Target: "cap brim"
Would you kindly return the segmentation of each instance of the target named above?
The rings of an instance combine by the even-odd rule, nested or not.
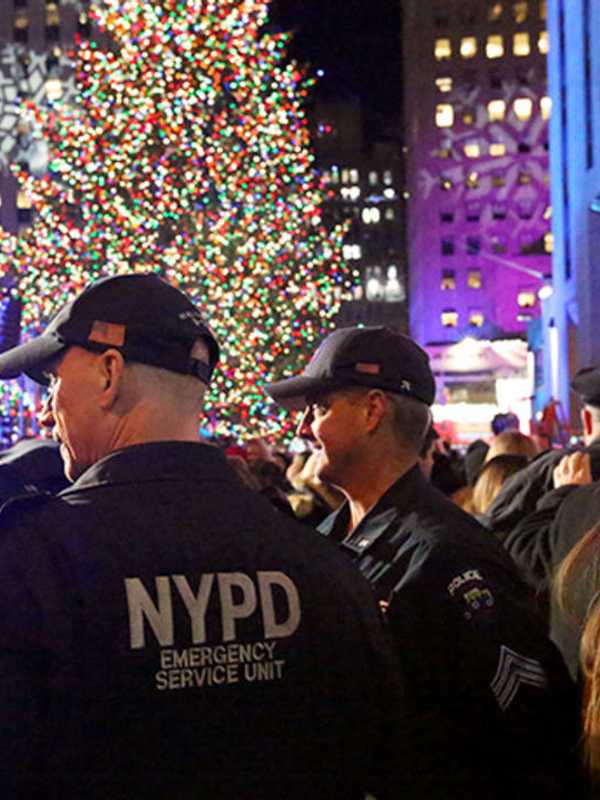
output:
[[[42,335],[38,337],[0,354],[0,379],[14,379],[24,374],[43,385],[47,385],[48,381],[44,376],[43,371],[51,361],[57,357],[66,347],[64,342],[52,335]]]
[[[338,382],[324,380],[321,378],[312,378],[299,375],[294,377],[269,384],[265,387],[266,391],[275,402],[287,410],[303,410],[307,403],[306,397],[317,392],[334,387]]]

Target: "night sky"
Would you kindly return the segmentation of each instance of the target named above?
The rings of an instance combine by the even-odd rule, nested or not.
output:
[[[400,0],[272,0],[270,18],[274,27],[295,32],[294,40],[288,52],[301,63],[309,63],[314,70],[321,67],[326,73],[314,90],[316,96],[326,99],[357,97],[361,100],[364,112],[369,118],[369,128],[375,136],[398,117],[401,104],[401,25]]]

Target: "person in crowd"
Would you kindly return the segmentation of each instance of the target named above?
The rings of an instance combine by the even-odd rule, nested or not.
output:
[[[600,520],[577,542],[558,567],[554,585],[554,599],[567,621],[577,633],[580,648],[578,653],[583,683],[583,719],[585,760],[592,778],[594,797],[600,797]]]
[[[465,474],[467,486],[472,488],[475,484],[480,471],[486,459],[487,453],[489,449],[489,444],[481,439],[476,439],[467,446],[464,457]]]
[[[255,460],[270,460],[273,453],[271,446],[261,437],[255,437],[246,441],[243,448],[245,457],[250,466]]]
[[[485,463],[500,455],[519,455],[525,457],[527,462],[534,458],[537,454],[537,448],[533,439],[517,430],[506,430],[497,435],[492,442],[486,454]]]
[[[420,466],[424,476],[428,479],[430,479],[434,463],[434,455],[436,448],[436,444],[440,437],[432,422],[426,433],[421,448],[419,452]]]
[[[204,394],[220,352],[211,330],[188,296],[153,274],[128,274],[97,281],[63,308],[40,336],[0,355],[0,378],[9,379],[23,373],[50,388],[40,418],[59,444],[66,474],[73,484],[57,496],[40,495],[7,503],[0,514],[0,795],[4,798],[209,798],[337,798],[390,797],[379,783],[393,774],[381,760],[395,741],[387,720],[396,712],[395,673],[379,613],[367,583],[329,542],[284,517],[239,482],[219,448],[202,444],[198,432]]]
[[[292,463],[288,469],[286,476],[293,489],[288,498],[298,519],[312,527],[316,527],[334,510],[340,506],[344,499],[342,494],[333,487],[321,481],[315,473],[317,462],[317,454],[308,450],[295,455]]]
[[[591,473],[594,479],[600,478],[600,369],[586,368],[577,373],[571,383],[571,387],[580,397],[584,405],[581,414],[584,443],[584,448],[571,448],[567,450],[552,450],[542,453],[532,460],[528,466],[507,481],[488,512],[488,526],[499,538],[504,539],[528,515],[535,511],[538,502],[544,503],[543,496],[553,489],[554,469],[564,455],[581,450],[590,456]]]
[[[476,481],[470,503],[469,511],[478,517],[484,516],[493,501],[501,489],[506,480],[528,464],[528,458],[524,455],[504,453],[506,454],[497,455],[485,462]]]
[[[278,463],[270,459],[263,459],[257,458],[250,462],[249,467],[251,473],[255,479],[258,486],[258,490],[264,497],[270,501],[277,510],[294,518],[294,512],[287,496],[287,491],[291,488],[287,483],[284,473]]]
[[[9,499],[21,495],[42,492],[57,493],[67,485],[58,444],[52,441],[41,439],[23,439],[0,453],[0,506]]]
[[[494,416],[491,423],[491,430],[495,437],[506,431],[519,431],[519,419],[514,413],[510,412],[505,413],[499,413]]]
[[[434,400],[435,384],[426,354],[409,338],[382,327],[342,328],[325,338],[302,374],[266,386],[269,395],[284,408],[305,410],[296,433],[309,439],[317,455],[317,476],[342,491],[347,501],[319,527],[325,536],[338,542],[342,551],[370,581],[375,596],[386,608],[405,683],[410,792],[410,798],[529,797],[564,798],[579,791],[575,749],[578,732],[577,701],[561,657],[541,628],[528,591],[503,547],[477,523],[427,482],[419,465],[419,456],[431,418],[429,407]]]

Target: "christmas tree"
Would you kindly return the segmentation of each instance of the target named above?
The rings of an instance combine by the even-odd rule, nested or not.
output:
[[[25,336],[34,333],[67,299],[96,277],[128,271],[155,271],[195,295],[224,347],[224,358],[210,396],[209,413],[215,432],[241,437],[279,431],[286,423],[264,395],[263,384],[297,369],[331,325],[350,277],[341,259],[342,227],[327,231],[321,216],[322,195],[310,151],[308,129],[303,104],[311,83],[294,63],[285,62],[287,35],[266,32],[268,0],[107,0],[92,9],[95,22],[111,41],[105,50],[91,42],[80,42],[76,54],[78,103],[46,109],[30,104],[28,112],[50,142],[49,174],[39,179],[16,170],[35,210],[34,224],[17,237],[5,233],[0,240],[0,276],[11,278],[22,301]]]

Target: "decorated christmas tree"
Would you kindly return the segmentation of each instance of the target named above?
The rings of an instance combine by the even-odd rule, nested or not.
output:
[[[287,35],[266,32],[268,0],[105,0],[95,6],[92,17],[108,42],[107,48],[81,41],[75,54],[79,102],[49,109],[28,106],[33,122],[49,140],[49,173],[40,179],[17,170],[18,177],[34,208],[34,223],[17,237],[5,233],[0,239],[0,275],[12,281],[23,305],[24,336],[32,335],[74,293],[98,276],[129,271],[155,271],[197,297],[223,346],[224,358],[210,396],[209,417],[214,431],[241,437],[280,430],[285,424],[263,393],[263,383],[297,369],[330,326],[351,279],[341,259],[342,226],[328,231],[321,218],[322,195],[309,147],[309,135],[303,104],[311,83],[295,64],[286,62]]]

